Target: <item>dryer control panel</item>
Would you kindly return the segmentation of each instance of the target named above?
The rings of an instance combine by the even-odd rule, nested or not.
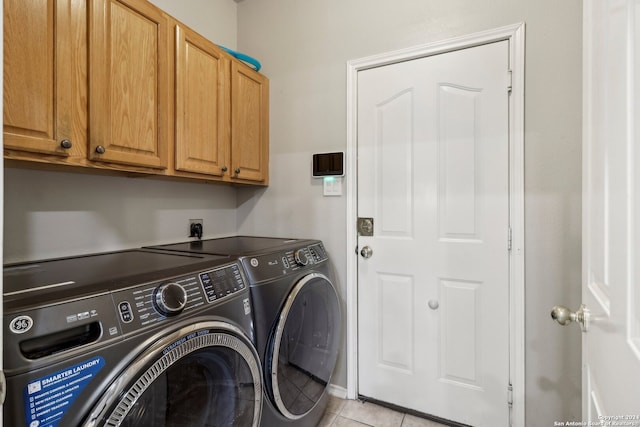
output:
[[[322,243],[318,242],[310,245],[284,251],[263,255],[242,257],[241,261],[243,265],[251,283],[255,283],[278,278],[295,272],[327,261],[328,256]]]
[[[195,311],[246,289],[246,283],[239,264],[233,263],[184,276],[172,278],[159,282],[151,283],[134,288],[113,293],[113,298],[116,305],[124,334],[141,328],[149,326],[166,319]]]

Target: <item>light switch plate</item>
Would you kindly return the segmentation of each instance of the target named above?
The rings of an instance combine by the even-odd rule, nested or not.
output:
[[[342,196],[342,177],[329,176],[331,177],[324,177],[323,182],[323,196]]]

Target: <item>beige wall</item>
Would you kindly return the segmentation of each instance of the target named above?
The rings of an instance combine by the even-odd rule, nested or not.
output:
[[[248,0],[238,4],[238,49],[258,58],[271,82],[271,186],[265,190],[239,190],[238,227],[242,233],[273,234],[322,238],[332,255],[342,295],[346,295],[346,257],[354,250],[345,246],[346,198],[323,198],[321,182],[310,178],[311,153],[346,150],[346,62],[353,59],[520,22],[526,22],[525,182],[526,246],[526,426],[550,426],[555,421],[580,420],[580,335],[577,331],[558,327],[549,319],[550,306],[561,303],[574,307],[579,306],[581,263],[581,4],[579,0],[556,1],[548,0],[399,0],[395,1],[371,0]],[[342,356],[334,381],[343,387],[346,383],[346,364]]]
[[[188,220],[192,218],[204,219],[204,238],[233,235],[236,229],[236,191],[231,187],[199,183],[177,182],[145,178],[133,178],[5,168],[4,211],[4,263],[82,254],[188,240]]]
[[[216,43],[235,50],[237,44],[237,7],[235,2],[231,0],[149,0],[149,1],[212,41]]]

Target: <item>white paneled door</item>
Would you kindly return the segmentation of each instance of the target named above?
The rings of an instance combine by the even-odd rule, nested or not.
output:
[[[502,41],[360,71],[358,75],[358,216],[373,220],[373,236],[364,236],[366,229],[358,237],[358,341],[359,393],[364,396],[477,427],[509,426],[509,80],[509,41]]]
[[[636,169],[640,167],[640,0],[584,0],[584,25],[583,168],[583,301],[589,311],[587,330],[583,335],[583,417],[586,425],[617,426],[640,426],[640,398],[638,392],[640,381],[640,172]],[[579,333],[577,329],[568,333]]]

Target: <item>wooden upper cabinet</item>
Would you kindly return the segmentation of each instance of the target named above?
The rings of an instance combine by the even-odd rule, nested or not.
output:
[[[73,41],[83,40],[86,35],[86,19],[82,19],[82,11],[69,0],[48,1],[34,0],[4,0],[4,35],[3,128],[5,149],[48,154],[64,157],[83,149],[86,142],[86,105],[81,105],[86,98],[86,85],[82,85],[81,79],[86,78],[86,44],[73,45]]]
[[[231,162],[232,166],[231,175],[234,179],[262,182],[266,184],[268,180],[269,132],[269,83],[267,78],[235,60],[231,65],[231,85],[232,89],[231,102]]]
[[[230,126],[229,109],[230,102],[229,75],[230,61],[213,43],[186,27],[178,25],[176,27],[175,116],[175,138],[176,170],[223,177],[230,167],[229,160]]]
[[[89,17],[89,91],[90,95],[89,114],[89,156],[92,160],[155,168],[167,168],[169,92],[169,55],[167,43],[168,20],[162,12],[146,1],[134,0],[90,0]]]
[[[268,79],[145,0],[3,0],[4,55],[3,110],[4,155],[6,159],[80,167],[184,177],[241,184],[268,185],[269,146],[269,84]]]

